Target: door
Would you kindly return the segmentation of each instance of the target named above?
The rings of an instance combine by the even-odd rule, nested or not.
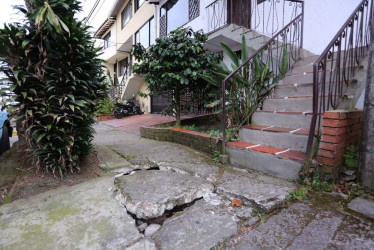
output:
[[[236,0],[232,1],[228,1],[228,20],[229,20],[234,24],[250,29],[251,27],[251,0]],[[262,0],[256,0],[259,2]]]
[[[161,113],[169,104],[168,98],[163,95],[151,95],[151,113]]]

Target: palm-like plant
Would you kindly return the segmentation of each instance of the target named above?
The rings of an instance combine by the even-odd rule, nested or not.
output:
[[[12,83],[10,89],[15,95],[15,99],[21,112],[17,118],[21,120],[26,131],[25,136],[36,167],[41,167],[61,176],[61,177],[68,171],[72,172],[79,168],[79,159],[90,152],[94,131],[92,127],[97,107],[96,100],[102,99],[105,89],[102,65],[98,57],[99,49],[95,48],[87,27],[81,22],[74,18],[74,14],[80,10],[79,3],[75,0],[28,0],[28,6],[29,12],[22,8],[18,8],[27,16],[24,25],[19,23],[7,25],[0,32],[0,60],[2,64],[0,70],[8,76],[7,80]]]
[[[270,59],[265,63],[262,58],[266,48],[258,53],[249,62],[242,66],[242,64],[248,60],[249,56],[249,52],[245,37],[243,35],[241,47],[241,58],[225,44],[220,43],[231,61],[231,69],[223,62],[214,65],[214,70],[201,76],[210,84],[216,86],[216,89],[220,89],[223,80],[232,72],[241,66],[239,71],[228,81],[225,92],[226,98],[226,106],[228,121],[228,127],[239,127],[246,123],[250,123],[252,114],[259,108],[265,98],[270,94],[272,90],[284,76],[288,68],[288,55],[287,48],[284,46],[283,54],[280,63],[279,70],[279,74],[275,75],[271,68],[272,63]],[[222,98],[206,105],[210,108],[218,105],[222,106]],[[216,112],[222,112],[221,108]],[[219,95],[222,97],[222,91]]]

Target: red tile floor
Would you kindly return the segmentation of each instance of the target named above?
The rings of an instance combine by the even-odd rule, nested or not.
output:
[[[125,117],[121,119],[116,119],[99,122],[105,124],[106,124],[119,129],[124,130],[130,133],[139,134],[140,134],[140,127],[148,126],[167,122],[174,121],[176,121],[174,117],[167,116],[163,116],[159,114],[146,114],[142,115],[136,115]],[[182,116],[182,120],[184,118],[189,118],[194,116]]]

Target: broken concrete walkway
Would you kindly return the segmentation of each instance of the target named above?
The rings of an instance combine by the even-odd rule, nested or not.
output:
[[[348,236],[354,239],[350,245],[354,248],[372,248],[373,222],[357,217],[345,217],[346,213],[316,206],[306,203],[293,205],[288,209],[284,209],[264,223],[258,225],[259,218],[279,207],[283,204],[289,192],[295,188],[294,184],[284,180],[228,165],[215,165],[208,156],[177,144],[149,140],[99,124],[96,128],[97,134],[95,142],[102,153],[108,176],[71,187],[62,187],[25,200],[20,200],[0,207],[0,249],[64,249],[69,248],[90,249],[203,249],[231,247],[235,249],[264,248],[286,248],[290,246],[301,249],[311,246],[329,248],[330,245],[318,245],[320,240],[329,239],[337,231],[340,238],[328,241],[339,247],[338,240]],[[347,231],[352,226],[358,229],[358,236]],[[234,198],[237,206],[232,205]],[[112,182],[116,179],[117,186]]]
[[[122,196],[124,205],[129,212],[136,215],[137,218],[146,219],[158,217],[164,214],[165,210],[171,210],[177,206],[184,205],[213,192],[214,188],[213,185],[204,180],[189,175],[171,172],[152,170],[146,171],[138,171],[131,175],[126,175],[116,178],[116,185]]]
[[[0,206],[0,249],[119,249],[138,240],[142,237],[136,227],[135,222],[118,203],[114,198],[113,192],[109,192],[107,189],[113,186],[113,176],[103,177],[71,187],[62,187],[36,196],[28,199],[19,200],[5,205]]]

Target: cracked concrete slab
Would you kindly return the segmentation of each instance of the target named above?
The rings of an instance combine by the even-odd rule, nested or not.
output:
[[[137,242],[133,245],[126,248],[126,250],[157,250],[155,243],[152,240],[148,239],[144,239]]]
[[[44,193],[28,199],[20,200],[4,205],[0,206],[0,249],[121,249],[125,246],[140,239],[141,235],[136,228],[135,222],[118,203],[113,197],[113,192],[109,192],[108,188],[113,186],[113,176],[103,177],[71,187],[63,187],[50,191]]]
[[[161,171],[173,171],[190,174],[196,177],[207,179],[208,181],[213,182],[217,181],[218,177],[219,177],[221,172],[222,172],[223,166],[218,166],[210,164],[202,163],[197,163],[175,162],[155,162],[159,167]]]
[[[353,200],[348,204],[348,207],[352,210],[362,214],[373,219],[374,219],[374,202],[361,198],[357,198]]]
[[[271,217],[266,221],[248,233],[238,238],[232,239],[228,244],[228,249],[242,250],[253,249],[332,249],[374,249],[374,224],[362,218],[348,214],[339,203],[334,201],[326,202],[326,200],[320,201],[314,200],[294,204]]]
[[[164,214],[165,210],[170,210],[177,206],[187,204],[214,191],[214,186],[205,180],[194,177],[190,175],[173,172],[169,172],[154,170],[149,170],[145,171],[138,171],[131,175],[127,175],[116,178],[115,183],[122,196],[122,201],[128,211],[133,214],[138,218],[146,219],[159,217]]]
[[[265,212],[269,212],[281,206],[284,202],[289,192],[295,189],[294,184],[277,178],[251,173],[253,174],[234,174],[236,173],[225,172],[216,187],[216,192],[227,197],[232,200],[237,199],[247,205],[253,204],[259,209]]]
[[[191,249],[209,249],[229,238],[236,234],[238,229],[235,216],[229,213],[227,209],[223,206],[216,206],[208,203],[203,200],[199,200],[192,206],[188,208],[182,213],[178,213],[166,220],[160,230],[152,237],[156,243],[161,249],[168,250],[182,249],[186,250]]]
[[[123,157],[108,147],[104,145],[96,145],[96,149],[100,163],[100,167],[104,170],[109,171],[114,170],[120,168],[128,167],[132,164],[129,162]]]

